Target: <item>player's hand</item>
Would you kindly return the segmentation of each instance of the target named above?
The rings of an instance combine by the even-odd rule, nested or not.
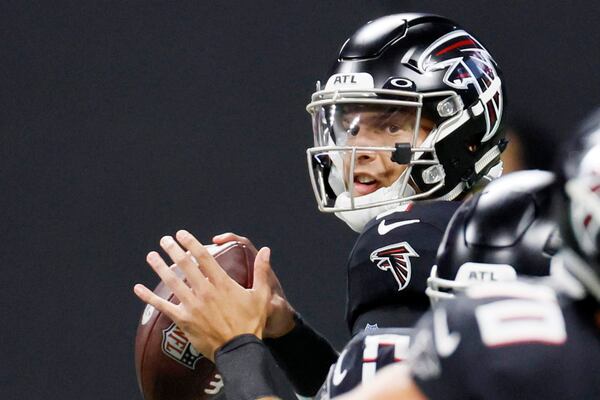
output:
[[[271,338],[276,338],[284,335],[291,331],[295,325],[294,317],[295,311],[286,298],[280,282],[269,264],[267,272],[267,280],[271,290],[271,297],[268,304],[268,318],[263,333],[264,337]],[[213,243],[220,245],[231,241],[237,241],[242,243],[252,249],[256,250],[255,246],[248,238],[232,233],[225,233],[213,237]]]
[[[262,339],[267,316],[268,303],[272,296],[268,280],[270,251],[266,246],[258,252],[254,265],[253,287],[246,290],[229,277],[212,256],[191,234],[185,231],[178,231],[176,236],[178,243],[170,236],[163,237],[159,243],[184,274],[188,285],[172,271],[160,255],[156,252],[150,252],[147,256],[147,262],[181,302],[177,305],[161,298],[143,285],[135,285],[134,290],[137,296],[146,303],[150,304],[173,320],[183,331],[194,347],[206,357],[213,361],[215,351],[234,337],[243,334],[252,334]]]

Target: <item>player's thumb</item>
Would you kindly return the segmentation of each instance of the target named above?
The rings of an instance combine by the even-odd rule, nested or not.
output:
[[[264,247],[259,250],[256,256],[254,264],[254,269],[253,288],[257,290],[263,290],[269,287],[268,282],[268,278],[270,270],[270,261],[271,251],[269,247]]]

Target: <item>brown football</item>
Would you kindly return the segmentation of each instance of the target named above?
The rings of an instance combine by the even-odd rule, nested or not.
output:
[[[140,319],[137,331],[135,345],[135,359],[138,384],[145,400],[188,400],[215,399],[223,397],[223,383],[214,364],[196,351],[180,329],[167,317],[150,305],[147,305]],[[254,251],[240,242],[230,242],[220,246],[212,245],[206,247],[221,266],[237,283],[247,288],[252,287],[254,259],[256,255]],[[175,304],[180,302],[162,282],[154,290],[155,294]],[[175,271],[181,276],[181,272],[175,267]]]

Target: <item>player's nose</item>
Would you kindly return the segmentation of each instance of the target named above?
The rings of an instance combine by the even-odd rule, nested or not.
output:
[[[373,161],[376,157],[377,152],[373,151],[361,150],[357,150],[356,155],[356,161],[360,164],[368,163],[369,162]]]
[[[380,135],[370,127],[365,125],[360,125],[360,128],[356,134],[352,138],[350,145],[356,147],[381,147],[383,143],[380,143]],[[377,156],[377,151],[357,149],[355,154],[356,158],[356,162],[364,164],[373,161]]]

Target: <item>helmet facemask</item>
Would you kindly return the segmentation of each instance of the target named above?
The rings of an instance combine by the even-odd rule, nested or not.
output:
[[[314,192],[320,211],[338,213],[375,208],[371,217],[407,201],[431,197],[444,185],[444,171],[437,157],[435,146],[439,131],[432,121],[423,117],[423,103],[435,102],[439,113],[438,118],[444,125],[460,117],[463,107],[460,98],[452,91],[423,94],[407,91],[371,88],[362,90],[356,89],[316,90],[307,109],[312,117],[315,146],[307,150],[307,159]],[[425,192],[415,189],[413,174],[416,166],[420,167],[420,178],[433,186]],[[382,160],[374,171],[365,166],[371,161],[378,158]]]

